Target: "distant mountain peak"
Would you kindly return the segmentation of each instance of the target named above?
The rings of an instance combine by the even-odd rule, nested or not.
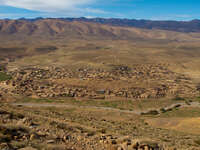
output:
[[[133,27],[147,29],[156,29],[173,31],[180,32],[200,32],[200,21],[199,19],[195,19],[190,21],[175,21],[171,20],[163,21],[158,21],[160,20],[155,21],[142,19],[138,20],[134,19],[129,19],[111,18],[91,18],[82,17],[78,18],[45,18],[47,19],[54,20],[71,21],[75,21],[90,22],[103,24],[115,26],[128,27]],[[40,17],[32,19],[20,18],[19,20],[31,21],[32,22],[40,20],[44,20],[44,18]]]

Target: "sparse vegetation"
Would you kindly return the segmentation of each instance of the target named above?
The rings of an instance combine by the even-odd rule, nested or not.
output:
[[[12,78],[11,76],[3,72],[0,72],[0,81],[4,81],[9,80]]]
[[[40,53],[45,53],[52,52],[58,49],[56,46],[43,46],[45,47],[41,47],[35,48],[36,51]]]
[[[175,132],[177,131],[170,131],[155,127],[151,126],[151,122],[145,120],[148,119],[158,119],[163,117],[163,114],[158,116],[155,110],[148,114],[148,116],[139,116],[123,112],[118,113],[111,110],[107,111],[103,111],[100,109],[91,108],[93,109],[79,107],[75,108],[69,106],[69,108],[45,107],[41,108],[37,107],[30,107],[32,108],[21,106],[20,108],[13,106],[0,106],[3,107],[5,112],[2,111],[0,119],[0,123],[11,111],[14,116],[19,116],[16,114],[20,113],[24,114],[23,119],[15,117],[7,120],[0,135],[1,140],[5,142],[9,142],[13,147],[18,148],[22,148],[26,147],[27,143],[31,144],[35,148],[45,148],[49,146],[49,144],[43,144],[45,143],[49,143],[57,148],[56,143],[59,142],[59,147],[64,146],[69,146],[70,149],[70,143],[77,143],[73,145],[77,148],[87,146],[91,146],[87,144],[83,146],[82,143],[87,143],[86,141],[88,140],[96,143],[95,146],[101,146],[98,144],[104,141],[109,143],[113,143],[115,145],[121,145],[120,141],[127,142],[131,145],[135,138],[141,138],[141,135],[150,138],[155,141],[162,139],[160,145],[165,142],[165,146],[170,146],[170,144],[175,138],[180,140],[184,144],[178,145],[177,143],[176,147],[186,149],[190,146],[192,140],[196,140],[198,136],[193,135],[190,139],[180,138],[183,136],[189,135],[190,134]],[[153,147],[158,146],[157,142],[152,142],[145,139],[140,143]],[[134,133],[134,138],[131,136],[128,137],[124,135]],[[18,121],[18,127],[9,125],[15,123],[16,123]],[[9,134],[15,135],[16,140],[11,136],[6,135]],[[174,111],[166,113],[174,113],[179,110],[174,110]],[[170,115],[166,119],[170,122]],[[20,122],[25,126],[26,127],[21,126]],[[22,138],[26,138],[22,141],[20,139]],[[57,136],[51,136],[55,134],[55,132]],[[28,111],[30,113],[23,113]],[[166,136],[168,137],[166,140]]]
[[[200,146],[200,139],[198,139],[194,141],[196,144]]]
[[[161,108],[160,110],[163,114],[164,112],[165,114],[166,110],[165,108]]]
[[[122,99],[116,100],[84,100],[78,100],[70,97],[64,98],[50,98],[52,99],[44,98],[35,98],[25,97],[17,100],[18,102],[33,103],[53,103],[66,105],[85,106],[92,106],[103,107],[114,108],[124,110],[134,111],[135,110],[141,110],[145,111],[146,109],[153,108],[160,108],[163,106],[170,105],[174,103],[174,101],[169,99],[165,99],[156,101],[152,100],[141,100],[143,101],[127,100]]]
[[[160,113],[156,110],[151,110],[145,113],[141,113],[141,115],[158,115]]]
[[[176,97],[172,99],[175,101],[184,101],[185,99],[185,98],[177,96]]]
[[[194,117],[198,117],[200,115],[200,111],[198,107],[196,108],[185,108],[177,109],[173,109],[170,111],[168,111],[159,115],[162,117],[168,117],[166,118],[170,117],[172,118],[174,117],[181,118]]]

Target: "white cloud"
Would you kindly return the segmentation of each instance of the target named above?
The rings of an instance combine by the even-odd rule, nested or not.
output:
[[[175,17],[182,18],[191,18],[193,16],[191,15],[185,14],[181,14],[179,15],[175,15]]]
[[[110,13],[103,10],[95,8],[92,8],[92,5],[100,1],[101,0],[0,0],[0,5],[9,6],[16,8],[21,8],[34,11],[33,14],[28,14],[24,13],[20,14],[16,14],[11,12],[8,14],[1,14],[0,17],[1,18],[4,16],[8,16],[8,18],[20,18],[17,16],[24,17],[33,17],[37,16],[44,17],[72,17],[91,16],[95,16],[99,14],[104,15],[108,14]]]
[[[38,11],[43,12],[59,12],[79,10],[82,6],[91,4],[95,2],[97,0],[0,0],[0,5],[13,6],[11,7],[23,8],[25,9]],[[94,11],[93,9],[92,11]]]
[[[90,13],[104,14],[110,13],[103,10],[90,8],[85,8],[83,11]]]

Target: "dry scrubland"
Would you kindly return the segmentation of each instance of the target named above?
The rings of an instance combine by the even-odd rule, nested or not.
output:
[[[125,105],[122,103],[116,103],[108,101],[106,104],[102,102],[101,103],[96,100],[92,102],[82,101],[77,101],[65,100],[63,103],[60,99],[56,102],[49,100],[26,99],[26,103],[22,103],[14,105],[6,104],[1,104],[0,110],[1,120],[0,118],[1,144],[2,148],[18,149],[26,147],[37,149],[110,149],[144,149],[165,149],[169,150],[178,149],[199,149],[199,114],[200,116],[199,106],[193,107],[175,107],[164,112],[155,113],[154,102],[145,101],[143,106],[143,102],[128,102],[134,107],[130,110],[126,112],[126,108],[119,108]],[[140,107],[148,109],[152,108],[152,111],[140,114],[135,113],[136,110],[140,111]],[[161,105],[163,110],[165,105]],[[160,104],[164,103],[162,99]]]
[[[133,149],[150,150],[198,150],[200,146],[199,112],[200,92],[200,38],[199,33],[182,33],[178,32],[120,27],[81,22],[69,22],[58,20],[50,20],[46,19],[33,22],[21,21],[0,21],[1,28],[0,33],[0,126],[0,149],[77,149],[100,150],[104,149],[113,150],[129,150]]]

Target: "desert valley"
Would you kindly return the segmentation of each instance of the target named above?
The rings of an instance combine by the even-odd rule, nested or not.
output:
[[[121,150],[200,150],[200,145],[200,37],[200,21],[196,20],[189,22],[172,22],[170,27],[170,22],[143,21],[137,20],[69,18],[47,19],[40,18],[36,19],[0,20],[0,150],[13,150],[17,149],[26,150],[44,149],[51,150]]]

